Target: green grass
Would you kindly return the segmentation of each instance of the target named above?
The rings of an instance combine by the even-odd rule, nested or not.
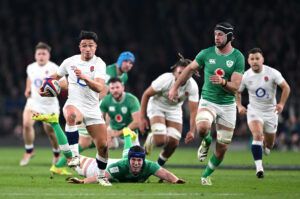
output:
[[[166,183],[161,184],[157,183],[157,178],[151,177],[148,183],[138,184],[132,184],[128,183],[120,184],[115,184],[111,187],[102,187],[96,184],[82,185],[76,185],[65,183],[65,176],[57,176],[51,177],[48,171],[50,166],[51,156],[51,151],[47,148],[36,148],[36,155],[31,161],[29,166],[23,167],[18,166],[18,164],[23,152],[23,148],[0,148],[0,154],[2,158],[0,165],[0,199],[21,198],[62,198],[66,199],[71,198],[116,198],[120,199],[143,198],[182,198],[186,197],[191,198],[241,198],[245,199],[250,198],[300,198],[300,170],[270,170],[266,169],[264,179],[260,180],[255,177],[255,170],[217,169],[212,177],[213,186],[209,187],[200,185],[199,181],[199,177],[203,169],[199,168],[195,169],[179,168],[170,167],[169,169],[178,176],[183,178],[188,182],[183,185],[174,185]],[[299,153],[287,152],[278,152],[272,151],[270,156],[264,158],[265,165],[280,166],[300,166],[300,157]],[[171,159],[169,160],[168,165],[173,165],[177,164],[186,165],[204,165],[207,163],[199,163],[196,159],[196,149],[183,148],[179,148]],[[252,166],[253,164],[250,151],[228,151],[227,155],[222,165],[229,165]],[[110,156],[116,158],[120,157],[121,151],[119,150],[110,151]],[[149,159],[156,160],[159,151],[156,149]],[[95,151],[90,149],[84,155],[95,156]]]

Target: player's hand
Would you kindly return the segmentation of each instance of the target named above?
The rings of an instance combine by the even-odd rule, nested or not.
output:
[[[87,75],[86,75],[83,73],[82,72],[80,69],[76,68],[75,70],[74,68],[74,72],[77,78],[84,80],[86,80],[88,78]]]
[[[186,181],[182,179],[178,179],[175,183],[176,184],[185,184],[186,182]]]
[[[51,97],[51,93],[48,91],[42,91],[42,86],[39,90],[39,95],[43,97]]]
[[[30,97],[31,93],[31,90],[28,90],[26,89],[24,94],[26,98]]]
[[[284,105],[283,105],[279,103],[279,104],[276,105],[275,111],[278,115],[279,114],[283,111]]]
[[[141,118],[140,116],[139,129],[142,134],[143,134],[147,131],[146,130],[150,129],[149,123],[148,119],[142,116]]]
[[[185,144],[187,144],[194,140],[195,134],[194,136],[194,132],[190,131],[186,134],[185,140]]]
[[[76,177],[69,177],[67,179],[66,177],[66,181],[69,183],[76,184],[84,184],[84,180],[80,179]]]
[[[168,93],[168,96],[169,100],[173,101],[177,101],[178,97],[178,91],[175,87],[174,89],[174,86],[172,86]]]
[[[213,75],[209,77],[209,79],[212,84],[221,85],[222,85],[224,80],[221,76],[217,75]]]
[[[243,106],[239,106],[237,107],[238,109],[238,113],[242,115],[245,115],[247,113],[247,109]]]

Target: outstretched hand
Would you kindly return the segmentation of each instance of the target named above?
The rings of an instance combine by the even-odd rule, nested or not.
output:
[[[176,184],[185,184],[186,182],[186,181],[182,179],[178,179],[175,183]]]
[[[186,134],[185,140],[185,144],[187,144],[194,140],[195,134],[194,136],[194,132],[190,131]]]
[[[84,182],[85,181],[76,177],[69,177],[67,179],[66,177],[66,181],[69,183],[76,184],[83,184]]]

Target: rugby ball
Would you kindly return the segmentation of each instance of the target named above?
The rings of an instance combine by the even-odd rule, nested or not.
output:
[[[44,79],[41,90],[44,92],[48,91],[52,97],[55,97],[59,95],[61,91],[61,88],[58,81],[52,78],[48,78]]]

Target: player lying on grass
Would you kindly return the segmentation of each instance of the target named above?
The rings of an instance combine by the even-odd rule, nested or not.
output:
[[[108,159],[108,165],[105,172],[105,176],[112,182],[144,182],[152,175],[171,183],[177,184],[181,184],[185,183],[185,181],[177,177],[169,171],[161,167],[156,163],[152,161],[145,159],[145,150],[140,146],[131,146],[133,141],[137,135],[129,129],[125,130],[127,131],[123,131],[124,139],[124,148],[123,152],[122,159]],[[94,158],[80,156],[80,166],[75,169],[79,175],[86,177],[87,178],[81,179],[75,177],[71,177],[67,178],[67,182],[78,184],[97,183],[97,164]]]

